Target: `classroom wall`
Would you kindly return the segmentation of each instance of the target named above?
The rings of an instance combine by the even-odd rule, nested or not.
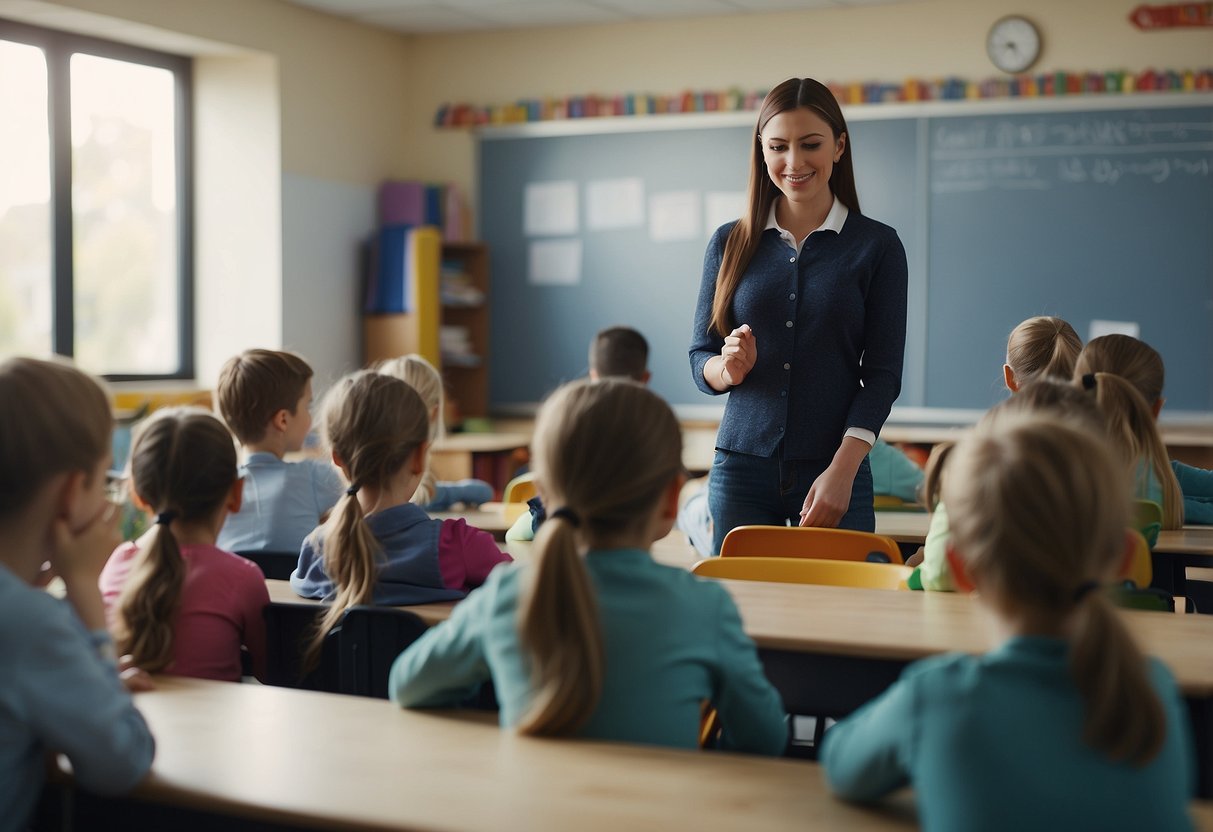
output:
[[[274,0],[0,0],[0,16],[197,56],[198,215],[197,219],[198,383],[212,385],[222,359],[245,346],[283,346],[303,352],[316,367],[318,386],[360,362],[357,296],[357,246],[372,225],[375,186],[382,179],[402,172],[402,136],[407,115],[409,48],[404,37]]]
[[[843,7],[810,11],[539,30],[414,37],[408,40],[416,81],[407,103],[407,174],[459,183],[475,195],[475,143],[466,132],[432,128],[433,115],[442,102],[505,103],[521,97],[618,92],[674,93],[686,89],[767,88],[788,77],[805,75],[842,81],[885,80],[952,75],[981,78],[998,74],[985,55],[985,35],[995,19],[1013,13],[1026,15],[1042,28],[1044,47],[1038,68],[1043,71],[1124,68],[1207,66],[1213,62],[1213,31],[1189,30],[1143,33],[1131,26],[1126,17],[1139,0],[916,0],[888,5]]]

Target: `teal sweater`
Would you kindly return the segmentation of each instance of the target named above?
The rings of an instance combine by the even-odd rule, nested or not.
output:
[[[687,571],[656,564],[645,550],[593,551],[585,558],[597,598],[604,645],[605,678],[599,704],[579,733],[585,737],[696,749],[702,701],[709,700],[717,707],[724,730],[721,745],[738,750],[773,755],[782,753],[786,743],[785,715],[779,695],[765,677],[753,643],[743,632],[739,614],[730,596],[719,584],[694,577]],[[514,727],[526,713],[532,698],[529,665],[517,628],[519,598],[526,588],[531,567],[515,565],[496,567],[485,584],[456,607],[450,619],[430,630],[396,659],[390,675],[389,692],[392,700],[406,707],[449,706],[464,700],[470,687],[492,678],[500,708],[500,724]]]
[[[1191,830],[1186,808],[1194,793],[1194,756],[1185,708],[1170,674],[1157,660],[1149,661],[1150,679],[1166,713],[1167,735],[1161,753],[1143,767],[1113,762],[1083,742],[1084,706],[1070,676],[1067,644],[1059,639],[1016,637],[984,656],[948,655],[917,662],[888,691],[826,732],[821,757],[830,786],[843,798],[870,802],[904,785],[913,784],[923,828],[940,832],[1021,830]]]

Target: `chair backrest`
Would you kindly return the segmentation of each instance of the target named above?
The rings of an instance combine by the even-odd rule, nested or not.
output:
[[[263,611],[266,628],[266,683],[279,686],[333,692],[339,691],[338,642],[340,627],[334,628],[328,635],[322,651],[318,667],[307,673],[302,670],[303,656],[325,607],[316,605],[271,602]]]
[[[1133,582],[1139,589],[1149,587],[1152,582],[1152,559],[1150,547],[1142,533],[1136,529],[1128,529],[1127,533],[1134,539],[1134,550],[1132,556],[1126,566],[1125,572],[1119,577]]]
[[[257,552],[235,552],[240,556],[250,560],[259,567],[267,579],[289,580],[292,573],[298,564],[299,558],[299,552],[280,552],[261,551]]]
[[[904,563],[898,544],[891,538],[873,533],[827,528],[749,525],[735,527],[724,537],[720,557],[761,557],[806,558],[900,564]]]
[[[742,558],[711,558],[699,561],[692,569],[693,574],[705,577],[729,579],[811,584],[893,590],[904,588],[905,582],[912,570],[904,565],[804,558],[746,557]]]
[[[340,689],[342,693],[388,699],[388,679],[392,665],[399,654],[426,631],[427,626],[416,614],[396,608],[358,605],[348,609],[341,623],[339,639],[339,659]]]
[[[1156,543],[1160,530],[1161,532],[1164,517],[1162,508],[1158,503],[1148,500],[1135,500],[1133,506],[1134,514],[1133,525],[1143,536],[1151,550]]]
[[[502,498],[504,503],[525,503],[538,493],[534,481],[534,472],[520,475],[511,480],[505,487]]]

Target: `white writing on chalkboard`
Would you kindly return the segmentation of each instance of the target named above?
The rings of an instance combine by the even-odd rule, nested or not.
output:
[[[969,192],[991,189],[1022,190],[1047,190],[1058,186],[1113,185],[1130,179],[1159,184],[1178,177],[1207,178],[1213,173],[1213,122],[1179,121],[1153,124],[1145,117],[1101,117],[1077,115],[1066,120],[1044,119],[1021,121],[994,118],[970,120],[958,123],[941,119],[932,124],[931,166],[931,191],[940,194]]]

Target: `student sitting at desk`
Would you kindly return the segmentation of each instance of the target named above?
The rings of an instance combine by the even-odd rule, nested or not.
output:
[[[97,579],[106,558],[119,541],[117,509],[106,500],[106,472],[111,463],[110,445],[113,421],[107,397],[95,380],[64,364],[17,357],[0,364],[0,665],[3,675],[0,699],[0,827],[23,830],[39,794],[47,769],[47,751],[63,752],[71,760],[75,781],[86,789],[107,794],[126,792],[142,779],[152,763],[154,744],[147,726],[118,677],[115,647],[107,631]],[[66,600],[58,600],[42,588],[54,573],[64,581]],[[151,685],[146,674],[136,672],[129,684],[145,689]]]
[[[336,502],[344,487],[336,470],[325,460],[307,459],[295,462],[284,461],[285,454],[300,451],[311,427],[312,369],[302,358],[292,353],[255,349],[230,359],[222,369],[216,393],[219,409],[228,425],[248,453],[242,471],[245,484],[241,509],[229,516],[219,536],[218,545],[225,550],[240,552],[298,552],[302,541]]]
[[[535,429],[534,470],[553,509],[537,537],[538,559],[534,566],[497,569],[485,585],[456,607],[450,619],[427,632],[394,662],[389,682],[390,698],[406,707],[449,706],[464,699],[469,688],[492,678],[499,703],[501,724],[534,736],[580,736],[696,749],[702,703],[713,702],[724,724],[723,745],[738,750],[777,755],[787,743],[783,703],[764,675],[753,642],[744,634],[734,602],[720,584],[696,579],[687,570],[655,564],[647,548],[670,531],[683,478],[680,426],[668,405],[644,387],[620,380],[572,383],[559,389],[541,408]]]
[[[327,521],[306,538],[289,582],[299,596],[329,601],[304,665],[314,666],[327,633],[350,606],[361,604],[407,605],[460,599],[485,580],[495,565],[512,559],[498,549],[490,534],[468,526],[464,520],[434,520],[411,501],[425,470],[429,431],[428,410],[415,390],[400,379],[373,371],[360,371],[344,377],[326,394],[323,410],[324,438],[334,461],[350,484]]]
[[[647,366],[649,350],[647,340],[637,330],[624,326],[614,326],[599,331],[591,342],[589,350],[589,379],[594,380],[606,378],[628,379],[642,385],[647,385],[652,376]],[[536,531],[546,518],[542,497],[537,496],[528,501],[528,512],[521,515],[504,536],[507,541],[529,541],[534,539]],[[696,528],[705,523],[711,524],[704,504],[702,511],[696,510],[693,515]]]
[[[953,450],[942,492],[950,510],[952,542],[948,555],[958,589],[977,589],[1010,638],[986,656],[953,655],[924,660],[907,669],[895,686],[826,732],[821,756],[830,786],[843,798],[870,802],[906,784],[913,784],[924,828],[934,830],[1121,829],[1190,830],[1186,807],[1194,792],[1193,754],[1185,707],[1170,673],[1161,662],[1144,658],[1103,592],[1130,555],[1128,477],[1103,436],[1057,418],[1006,412],[982,424]]]
[[[137,665],[149,671],[235,682],[242,678],[242,648],[248,651],[254,676],[264,677],[266,653],[264,609],[270,601],[262,572],[255,564],[215,545],[218,533],[229,513],[239,508],[245,483],[239,476],[235,447],[228,429],[210,413],[194,407],[159,410],[136,431],[129,461],[131,496],[136,506],[154,518],[154,525],[137,540],[117,547],[99,577],[110,626],[121,651],[132,654]]]

